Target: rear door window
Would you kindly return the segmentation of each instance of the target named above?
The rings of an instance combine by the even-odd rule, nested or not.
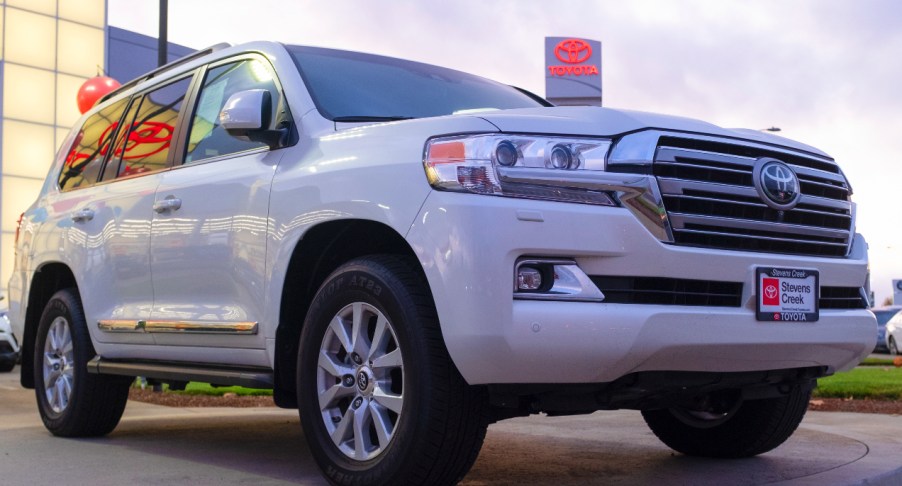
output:
[[[82,187],[86,187],[96,183],[104,160],[110,151],[112,139],[120,122],[128,102],[126,98],[102,109],[87,119],[76,136],[67,156],[58,180],[61,191],[67,191]]]
[[[191,83],[190,76],[149,92],[134,102],[127,117],[128,131],[117,137],[115,155],[110,161],[104,175],[104,179],[114,177],[123,177],[158,171],[167,167],[174,136],[177,130],[176,125]]]

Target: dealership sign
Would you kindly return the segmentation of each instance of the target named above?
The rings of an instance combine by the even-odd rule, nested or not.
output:
[[[546,37],[545,41],[546,81],[546,97],[555,104],[564,105],[601,105],[601,43],[597,41],[578,38],[564,37]]]

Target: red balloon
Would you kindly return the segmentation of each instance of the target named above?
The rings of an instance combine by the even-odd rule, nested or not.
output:
[[[77,104],[79,109],[82,114],[91,109],[97,101],[105,95],[113,91],[121,86],[119,82],[112,78],[104,76],[97,76],[87,80],[80,88],[77,94]]]

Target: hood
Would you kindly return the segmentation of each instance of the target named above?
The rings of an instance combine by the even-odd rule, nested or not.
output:
[[[787,147],[827,157],[825,153],[813,147],[789,139],[750,129],[727,129],[702,121],[689,118],[643,112],[584,106],[585,107],[557,107],[518,109],[479,113],[479,117],[494,124],[501,132],[612,137],[645,129],[655,129],[685,132],[734,138]]]

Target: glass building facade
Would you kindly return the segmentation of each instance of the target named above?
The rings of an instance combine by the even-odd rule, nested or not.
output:
[[[0,216],[0,286],[4,292],[12,270],[14,233],[19,215],[38,193],[56,149],[80,114],[74,101],[79,87],[89,78],[95,76],[105,63],[106,0],[0,0],[0,81],[2,85],[0,96]]]
[[[107,0],[0,0],[0,118],[0,295],[4,294],[12,272],[15,230],[19,216],[38,194],[57,149],[80,116],[76,102],[77,91],[85,81],[99,74],[106,74],[123,83],[154,68],[157,62],[156,39],[107,25]],[[169,61],[193,52],[188,48],[170,43],[168,47]]]

